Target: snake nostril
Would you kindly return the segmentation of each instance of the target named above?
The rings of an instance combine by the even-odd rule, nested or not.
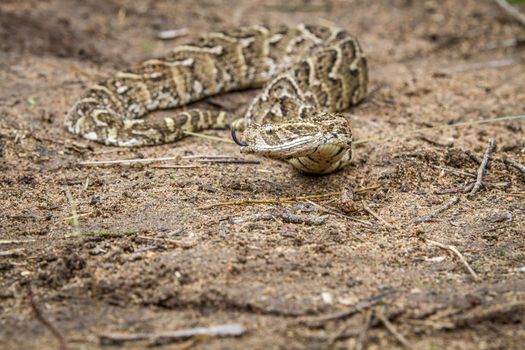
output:
[[[236,129],[232,127],[231,130],[231,135],[234,142],[238,145],[244,147],[249,145],[246,142],[242,141],[239,140],[236,134]]]

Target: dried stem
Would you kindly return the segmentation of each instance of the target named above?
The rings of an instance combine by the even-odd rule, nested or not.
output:
[[[437,209],[432,213],[421,217],[414,220],[413,221],[414,224],[418,224],[423,222],[427,222],[431,220],[439,214],[447,210],[451,207],[456,204],[460,201],[459,197],[455,196],[449,201],[442,206]]]
[[[30,284],[28,284],[27,287],[28,294],[31,307],[37,320],[45,326],[53,335],[57,339],[59,343],[59,350],[67,350],[68,348],[65,339],[60,331],[47,319],[46,319],[36,301],[34,295],[32,288]]]
[[[143,163],[158,162],[176,160],[180,157],[160,157],[158,158],[146,158],[126,159],[104,160],[79,162],[78,165],[101,165],[120,164]]]
[[[413,348],[411,344],[407,341],[405,337],[397,331],[393,324],[389,321],[387,317],[382,314],[381,312],[377,312],[375,315],[384,325],[389,332],[405,347],[409,349]]]
[[[512,6],[505,0],[495,0],[496,4],[498,4],[500,7],[502,9],[509,15],[515,19],[520,24],[525,27],[525,15],[518,10]]]
[[[451,245],[447,245],[431,240],[427,240],[427,242],[431,244],[446,250],[448,250],[454,253],[460,260],[474,279],[474,280],[478,281],[481,280],[479,276],[476,273],[470,266],[466,260],[463,256],[457,249],[457,248]]]
[[[389,223],[368,207],[364,200],[362,202],[363,209],[368,213],[374,217],[374,218],[380,222],[385,226],[392,229],[397,229],[395,226]]]
[[[303,200],[318,199],[336,196],[342,194],[342,192],[332,192],[332,193],[313,195],[300,196],[290,197],[283,197],[263,199],[247,199],[236,201],[232,201],[220,202],[201,206],[196,209],[210,209],[215,207],[224,206],[248,205],[255,204],[268,204],[285,203],[299,201]],[[355,190],[354,193],[364,192],[376,189],[380,186],[373,186]]]
[[[196,209],[209,209],[220,206],[228,206],[256,204],[266,204],[285,203],[311,199],[317,199],[330,197],[341,194],[339,192],[334,192],[332,193],[322,194],[291,197],[283,197],[263,199],[246,199],[238,201],[230,201],[215,203],[198,207]]]
[[[481,188],[483,184],[482,182],[483,180],[483,176],[486,170],[487,165],[490,157],[490,155],[493,151],[495,147],[495,138],[490,138],[488,144],[487,149],[484,155],[480,166],[478,170],[477,177],[477,179],[474,185],[474,186],[468,196],[472,196],[476,194]]]
[[[506,159],[505,162],[506,163],[518,170],[525,174],[525,166],[521,164],[511,160]]]

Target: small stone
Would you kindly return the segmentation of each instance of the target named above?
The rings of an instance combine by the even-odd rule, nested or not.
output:
[[[333,298],[331,294],[332,293],[327,292],[323,292],[321,295],[323,302],[328,305],[332,305],[333,303]]]

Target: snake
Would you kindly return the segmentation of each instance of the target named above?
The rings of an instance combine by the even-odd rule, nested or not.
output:
[[[367,94],[368,70],[366,58],[358,41],[347,30],[333,26],[301,24],[294,26],[249,26],[208,33],[186,44],[177,45],[163,57],[148,59],[86,89],[65,116],[65,124],[69,132],[109,146],[132,147],[159,145],[178,141],[189,133],[207,129],[231,129],[231,137],[240,147],[241,153],[255,154],[288,162],[299,171],[312,174],[328,174],[343,168],[349,164],[352,157],[352,133],[349,121],[341,112],[363,100]],[[248,106],[242,119],[226,111],[191,107],[191,103],[216,95],[246,89],[261,89]],[[175,109],[166,117],[155,117],[153,111]]]

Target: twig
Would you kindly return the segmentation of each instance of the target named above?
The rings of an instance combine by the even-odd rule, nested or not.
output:
[[[158,169],[186,169],[199,168],[203,168],[203,166],[199,165],[153,165],[155,166],[151,166],[151,168]]]
[[[511,160],[505,159],[504,162],[515,168],[525,174],[525,166],[521,164]]]
[[[273,220],[279,218],[288,223],[300,223],[308,225],[322,225],[326,219],[324,217],[316,216],[312,217],[308,216],[300,215],[284,212],[279,212],[274,210],[269,212],[263,213],[258,213],[244,217],[233,217],[229,218],[230,223],[234,224],[238,224],[243,223],[249,221],[254,221]]]
[[[328,213],[359,223],[364,225],[368,227],[375,227],[372,223],[352,217],[353,216],[346,215],[335,210],[311,201],[306,199],[306,203],[307,202]],[[360,241],[362,241],[362,239],[354,233],[352,233],[353,237],[354,237]]]
[[[385,226],[392,229],[396,229],[396,227],[388,222],[382,218],[370,208],[367,205],[363,199],[362,203],[363,209],[368,213],[374,217],[374,218],[380,222]]]
[[[121,164],[142,163],[167,161],[176,160],[181,157],[161,157],[159,158],[145,158],[125,159],[105,160],[89,161],[79,162],[78,165],[100,165]]]
[[[13,249],[5,251],[0,251],[0,258],[8,258],[24,256],[25,248],[17,248]]]
[[[44,316],[41,310],[37,304],[34,295],[31,284],[27,284],[27,288],[30,304],[34,314],[38,321],[44,325],[53,335],[57,339],[59,343],[59,350],[67,350],[68,348],[65,339],[59,330],[48,320]]]
[[[26,240],[0,240],[0,245],[7,244],[20,244],[32,242],[36,241],[33,239],[28,239]]]
[[[179,29],[167,30],[157,33],[157,38],[161,40],[171,40],[180,37],[188,35],[189,31],[187,28],[181,28]]]
[[[490,155],[493,151],[495,146],[495,139],[490,137],[487,149],[483,157],[483,159],[478,171],[476,183],[475,182],[474,186],[469,194],[469,196],[473,196],[474,195],[479,191],[483,184],[482,182],[484,173],[486,169],[490,156]]]
[[[512,17],[519,23],[523,26],[525,26],[525,15],[523,14],[518,10],[512,6],[505,0],[495,0],[496,4],[498,4],[500,8],[504,10],[506,13]]]
[[[153,333],[121,334],[103,334],[99,335],[99,340],[102,345],[118,345],[127,342],[139,341],[144,340],[148,340],[151,345],[160,345],[170,343],[175,341],[184,340],[194,337],[237,337],[243,335],[247,330],[240,324],[234,323],[232,324],[226,324],[208,327],[200,327],[169,332]]]
[[[199,159],[194,161],[201,163],[212,163],[231,164],[260,164],[260,161],[256,160],[233,159]]]
[[[434,165],[430,165],[435,168],[443,171],[468,177],[476,178],[476,176],[475,174],[459,170],[447,167],[445,167]]]
[[[238,158],[236,156],[224,155],[192,155],[190,156],[184,156],[180,158],[185,159],[187,159],[191,160],[196,159],[234,159]]]
[[[357,342],[355,349],[358,350],[364,350],[366,349],[367,339],[367,333],[370,327],[371,320],[372,316],[372,310],[368,309],[365,315],[365,321],[361,330],[358,337]]]
[[[466,193],[470,191],[474,185],[474,182],[469,182],[464,185],[458,188],[447,189],[443,190],[438,190],[433,193],[435,194],[441,195],[445,194],[462,193]]]
[[[371,297],[358,302],[355,306],[353,306],[347,310],[339,312],[316,318],[312,318],[299,321],[300,323],[313,328],[321,327],[327,322],[343,319],[347,318],[353,315],[369,308],[381,302],[388,296],[394,293],[393,289]]]
[[[431,240],[427,240],[427,242],[431,244],[446,250],[448,250],[454,253],[460,260],[474,279],[474,280],[479,281],[481,280],[479,276],[476,273],[470,266],[466,260],[463,256],[457,249],[457,248],[451,245],[447,245]]]
[[[375,316],[382,322],[387,330],[405,347],[412,350],[412,346],[403,335],[399,333],[391,322],[380,312],[376,312]]]
[[[412,221],[414,224],[418,224],[423,222],[427,222],[431,220],[439,214],[447,210],[451,207],[456,204],[460,201],[459,197],[455,196],[449,201],[442,206],[437,209],[432,213],[427,215],[425,215]]]
[[[332,193],[322,194],[291,197],[283,197],[263,199],[248,199],[237,201],[230,201],[215,203],[198,207],[196,209],[209,209],[220,206],[229,206],[255,204],[265,204],[282,203],[293,202],[303,200],[313,199],[317,199],[335,196],[340,194],[340,192],[334,192]]]

